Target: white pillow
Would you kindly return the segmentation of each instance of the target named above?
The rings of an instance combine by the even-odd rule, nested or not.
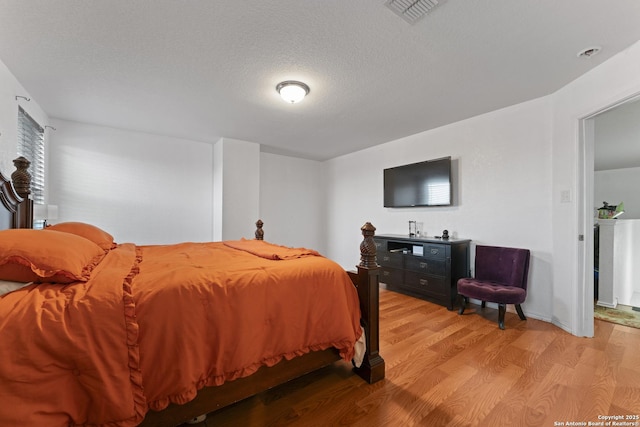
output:
[[[10,281],[0,280],[0,296],[2,296],[10,292],[17,290],[26,286],[30,285],[32,282],[26,282],[28,283],[20,282],[16,282]]]

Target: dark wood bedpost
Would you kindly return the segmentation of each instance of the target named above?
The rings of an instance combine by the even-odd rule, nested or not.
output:
[[[356,272],[349,272],[349,276],[358,290],[363,326],[365,330],[367,340],[366,345],[366,353],[361,367],[355,369],[357,374],[370,383],[375,383],[385,377],[385,363],[379,352],[379,267],[376,261],[376,246],[373,238],[376,228],[368,221],[361,228],[364,238],[360,246],[361,259]]]
[[[17,224],[15,224],[15,228],[33,228],[33,201],[30,197],[31,191],[30,187],[31,181],[31,176],[28,170],[31,162],[24,157],[21,156],[13,160],[16,170],[12,173],[11,178],[13,186],[17,194],[23,199],[18,206],[17,215]]]
[[[264,232],[262,228],[264,223],[263,222],[263,221],[259,219],[255,224],[257,228],[255,232],[255,239],[258,240],[263,240],[264,234]]]

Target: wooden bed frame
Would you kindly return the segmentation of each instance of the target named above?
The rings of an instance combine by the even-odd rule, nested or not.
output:
[[[290,360],[284,360],[272,367],[263,367],[251,376],[234,380],[219,386],[206,387],[200,390],[195,399],[183,405],[172,404],[161,412],[149,411],[140,426],[175,426],[204,414],[210,413],[239,401],[336,362],[340,357],[336,349],[328,349],[323,351],[315,351]],[[373,238],[376,229],[368,222],[361,229],[363,240],[360,246],[361,258],[357,270],[347,272],[358,292],[362,317],[361,322],[366,334],[366,352],[362,366],[353,370],[368,383],[374,383],[385,378],[385,362],[379,354],[379,295],[378,266],[376,262],[376,248]],[[29,197],[30,193],[27,168],[29,163],[25,158],[19,158],[13,161],[17,168],[10,181],[0,173],[0,204],[5,208],[0,210],[0,229],[17,228],[32,228],[33,220],[33,202]],[[262,221],[256,222],[256,239],[263,240]]]

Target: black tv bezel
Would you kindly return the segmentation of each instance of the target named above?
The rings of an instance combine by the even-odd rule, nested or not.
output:
[[[401,208],[424,207],[448,207],[454,205],[453,196],[452,169],[452,160],[451,155],[439,158],[411,163],[383,169],[383,204],[385,208]],[[445,161],[446,159],[448,166],[449,192],[449,202],[445,204],[426,204],[404,205],[386,205],[386,198],[387,186],[386,183],[386,174],[388,170],[395,170],[405,168],[409,169],[422,164],[426,164]]]

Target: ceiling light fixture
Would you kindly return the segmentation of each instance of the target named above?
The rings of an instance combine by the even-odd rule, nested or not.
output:
[[[304,83],[297,81],[285,81],[280,83],[276,86],[276,90],[285,101],[289,103],[296,103],[302,101],[306,95],[310,92],[309,86]]]

